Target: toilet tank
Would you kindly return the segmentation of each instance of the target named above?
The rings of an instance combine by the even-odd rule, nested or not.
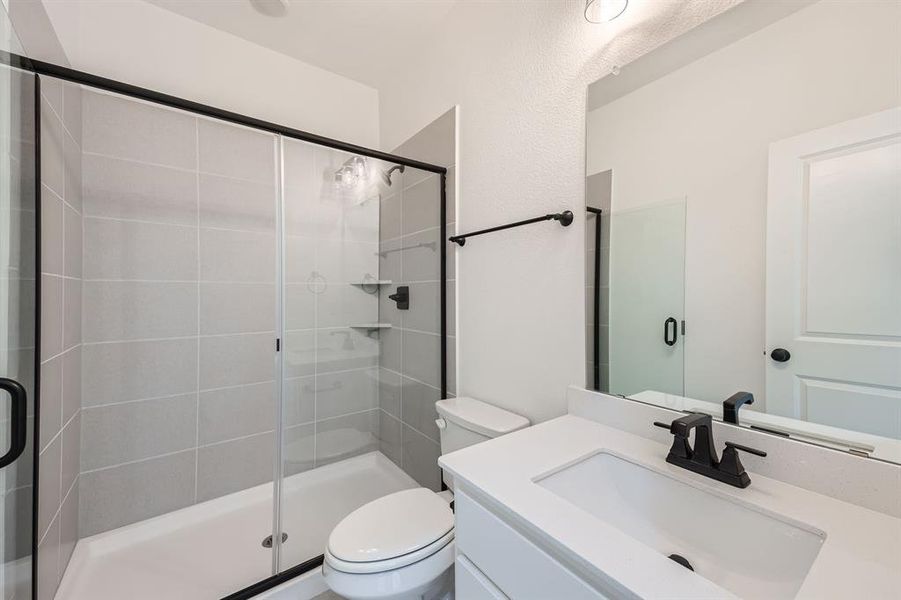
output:
[[[467,397],[461,397],[441,400],[436,403],[441,449],[443,455],[529,426],[529,420],[524,417],[475,399]],[[453,488],[450,476],[445,474],[443,479],[448,486]]]

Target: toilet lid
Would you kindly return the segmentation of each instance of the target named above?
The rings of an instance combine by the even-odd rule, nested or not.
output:
[[[427,488],[415,488],[388,495],[366,504],[343,519],[330,534],[327,550],[338,560],[350,562],[369,562],[389,560],[422,549],[452,531],[454,524],[454,518],[448,502]]]

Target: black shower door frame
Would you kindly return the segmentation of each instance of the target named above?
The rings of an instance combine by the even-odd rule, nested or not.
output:
[[[447,171],[444,167],[345,142],[148,89],[62,66],[0,51],[0,63],[35,74],[35,104],[39,107],[41,76],[46,76],[236,124],[266,132],[384,161],[438,174],[440,178],[440,237],[443,242],[440,246],[440,360],[441,398],[447,398],[447,198],[446,190]],[[245,600],[321,566],[325,556],[320,555],[226,596],[223,600]],[[37,264],[40,265],[41,198],[40,173],[40,154],[41,150],[40,131],[41,117],[38,109],[35,116],[36,207],[35,216]],[[40,358],[35,359],[35,414],[34,447],[38,448],[39,438],[38,420],[40,401]],[[32,528],[32,600],[37,600],[38,546],[37,526]],[[37,520],[39,491],[39,460],[34,460],[33,520]],[[40,331],[39,291],[36,298],[35,324],[36,332]]]

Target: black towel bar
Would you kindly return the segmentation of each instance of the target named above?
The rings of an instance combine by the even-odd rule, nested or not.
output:
[[[465,244],[466,238],[529,224],[539,222],[552,220],[559,221],[561,225],[565,227],[570,225],[573,221],[573,212],[566,210],[560,213],[555,213],[507,224],[459,235],[451,236],[448,240],[462,246]]]

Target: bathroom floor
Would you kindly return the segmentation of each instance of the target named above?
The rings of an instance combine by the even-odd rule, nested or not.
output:
[[[57,593],[56,599],[129,600],[181,600],[218,599],[267,577],[271,571],[272,553],[261,546],[261,540],[271,532],[272,512],[272,484],[264,484],[250,489],[80,540]],[[283,531],[289,535],[283,546],[283,569],[322,553],[330,530],[349,512],[378,497],[419,485],[380,452],[373,452],[285,478],[283,491]]]

